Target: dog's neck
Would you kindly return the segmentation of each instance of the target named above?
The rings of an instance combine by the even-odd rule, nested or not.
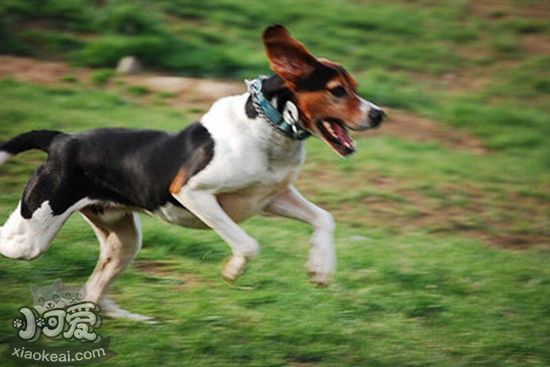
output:
[[[252,102],[252,98],[250,94],[246,93],[246,100],[244,110],[246,117],[250,120],[254,120],[255,125],[261,127],[263,139],[268,143],[271,158],[284,157],[291,155],[301,156],[300,152],[303,148],[303,141],[293,139],[283,135],[261,117],[256,108]],[[262,87],[262,92],[264,96],[277,110],[280,114],[284,113],[286,106],[288,102],[296,103],[293,94],[282,79],[278,75],[273,75],[263,80]]]
[[[303,162],[304,154],[304,141],[292,139],[278,131],[256,111],[251,101],[250,92],[244,94],[222,98],[212,105],[210,109],[201,119],[202,124],[208,129],[216,141],[234,141],[243,140],[247,142],[241,145],[253,144],[262,151],[270,165],[285,165],[298,166]],[[264,80],[262,91],[266,99],[282,113],[287,102],[292,100],[292,94],[281,79],[277,75]]]
[[[284,82],[279,76],[274,75],[262,81],[262,92],[265,98],[276,108],[279,113],[283,113],[287,102],[294,102],[293,95]],[[253,119],[257,118],[259,114],[254,105],[250,96],[246,101],[245,110],[247,117]]]
[[[263,76],[251,81],[246,81],[247,87],[250,95],[247,101],[245,108],[247,114],[249,118],[260,117],[279,133],[293,140],[304,140],[311,136],[310,132],[303,128],[304,124],[302,118],[304,117],[300,112],[298,108],[293,94],[279,77],[274,76],[270,78]]]

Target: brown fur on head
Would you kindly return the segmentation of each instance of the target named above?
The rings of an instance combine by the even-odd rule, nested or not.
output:
[[[371,103],[361,98],[357,93],[357,82],[341,65],[325,59],[318,59],[309,52],[303,44],[293,38],[282,25],[274,25],[267,28],[264,33],[263,40],[271,69],[282,78],[287,86],[293,93],[300,111],[301,119],[305,129],[320,137],[341,155],[346,156],[354,151],[353,142],[347,133],[347,129],[360,130],[378,126],[382,120],[384,114],[382,110]]]

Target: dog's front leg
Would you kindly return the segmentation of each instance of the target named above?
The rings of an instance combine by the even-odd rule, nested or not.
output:
[[[233,221],[220,205],[215,195],[209,191],[193,189],[188,187],[184,187],[177,193],[172,194],[179,202],[189,210],[227,242],[232,249],[233,255],[223,269],[222,274],[226,280],[232,281],[236,279],[242,272],[248,260],[258,255],[259,251],[259,247],[257,241],[248,235],[238,224]]]
[[[308,201],[299,193],[295,187],[291,186],[288,189],[276,197],[264,210],[273,214],[303,221],[310,224],[314,227],[314,232],[311,241],[311,247],[309,259],[307,267],[313,283],[322,286],[328,285],[331,275],[334,273],[336,265],[336,256],[333,241],[333,235],[335,224],[332,215],[325,210]]]

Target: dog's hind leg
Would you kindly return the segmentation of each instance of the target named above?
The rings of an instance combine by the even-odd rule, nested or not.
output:
[[[21,203],[20,201],[16,209],[0,229],[0,253],[4,256],[14,259],[32,260],[45,251],[49,246],[51,240],[57,229],[53,225],[52,216],[47,220],[47,203],[44,203],[44,210],[39,209],[33,217],[29,218],[24,218],[21,214]]]
[[[92,302],[98,303],[101,307],[103,315],[115,318],[125,318],[143,321],[151,320],[150,317],[132,313],[122,309],[114,302],[104,297],[108,288],[113,281],[131,262],[141,247],[141,222],[137,213],[108,209],[99,213],[89,207],[81,211],[83,216],[91,225],[100,243],[100,255],[94,271],[84,287],[85,299]]]
[[[53,178],[45,173],[43,169],[39,169],[28,183],[23,196],[16,209],[0,229],[0,254],[10,258],[17,259],[31,260],[37,257],[47,250],[52,240],[73,212],[89,205],[92,201],[81,196],[70,190],[70,185],[60,177]]]
[[[82,200],[58,215],[53,215],[48,201],[44,202],[33,214],[30,218],[23,217],[21,213],[21,202],[17,208],[10,216],[2,228],[0,226],[0,254],[13,259],[32,260],[46,251],[49,247],[52,241],[55,236],[72,213],[79,208],[88,204],[88,200]]]

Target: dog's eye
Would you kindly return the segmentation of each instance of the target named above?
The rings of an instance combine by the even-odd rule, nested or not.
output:
[[[346,95],[347,95],[347,93],[346,89],[342,86],[339,86],[329,89],[329,92],[336,97],[342,97]]]

